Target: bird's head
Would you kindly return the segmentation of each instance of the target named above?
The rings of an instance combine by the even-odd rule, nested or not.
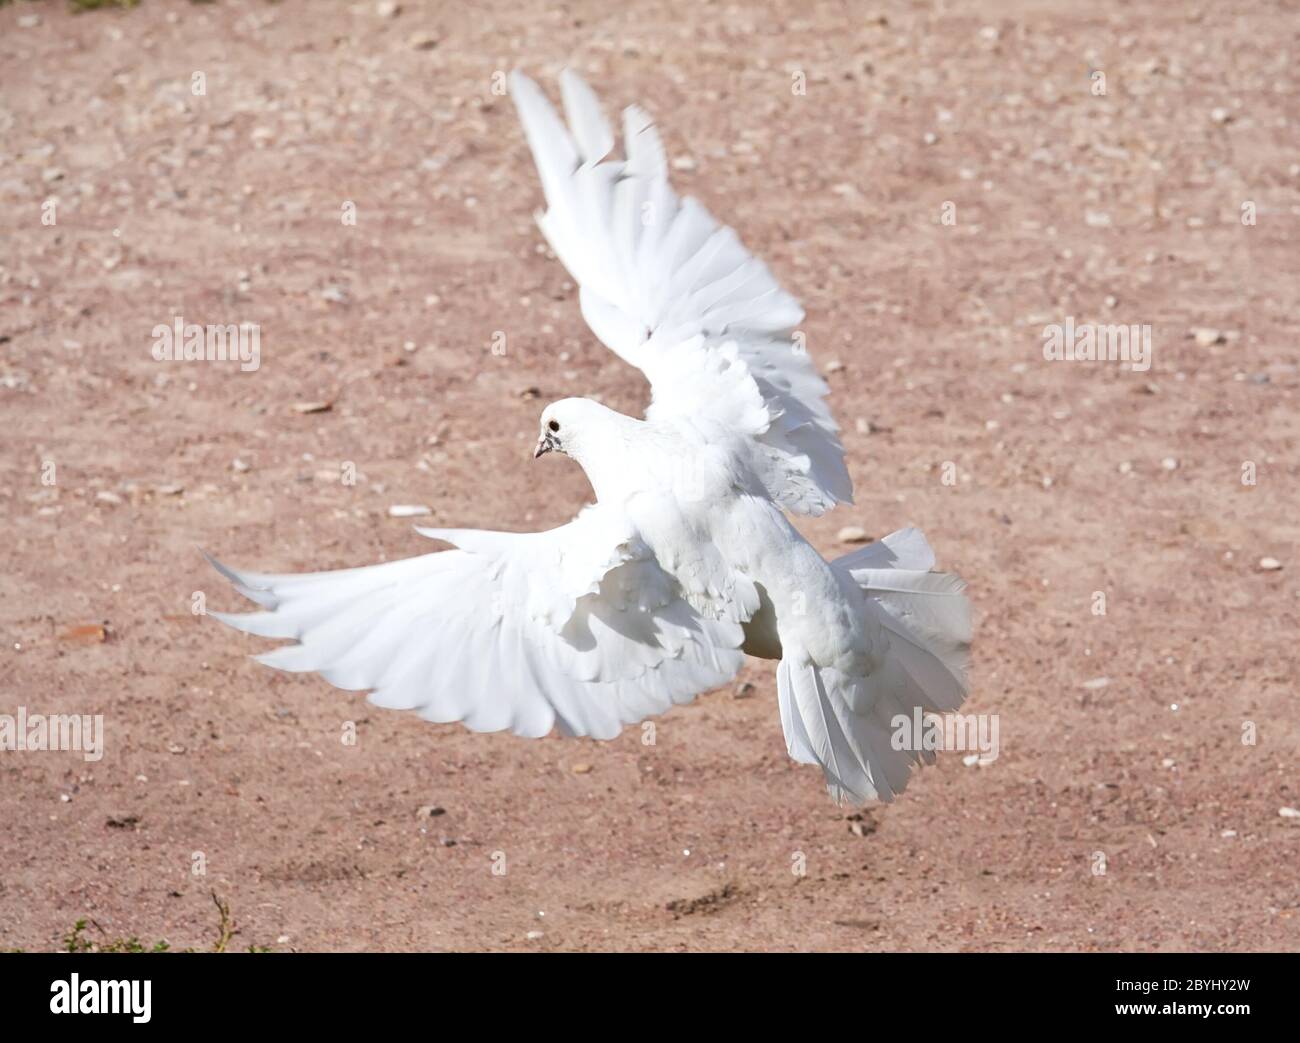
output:
[[[603,441],[602,432],[607,432],[612,419],[620,416],[591,399],[569,398],[552,403],[545,408],[541,416],[539,438],[533,455],[535,459],[548,452],[557,451],[582,462],[582,447],[594,440]]]

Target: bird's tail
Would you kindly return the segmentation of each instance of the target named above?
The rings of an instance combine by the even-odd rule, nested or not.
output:
[[[913,764],[932,763],[936,754],[913,739],[922,714],[957,711],[967,692],[966,669],[971,630],[970,608],[962,581],[955,575],[931,572],[935,557],[919,530],[908,528],[834,561],[831,566],[850,575],[866,594],[866,628],[885,637],[887,648],[876,668],[863,678],[816,665],[796,649],[788,649],[777,670],[781,718],[789,752],[794,760],[822,766],[831,796],[838,802],[890,801],[906,787]]]

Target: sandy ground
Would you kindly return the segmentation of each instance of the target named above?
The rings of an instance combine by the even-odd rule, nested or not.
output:
[[[104,714],[107,750],[97,763],[72,752],[0,752],[0,948],[52,949],[77,918],[93,919],[88,935],[204,948],[216,933],[212,891],[231,904],[241,945],[291,949],[1295,950],[1300,947],[1300,818],[1300,750],[1294,652],[1300,605],[1297,373],[1297,25],[1295,4],[1000,2],[981,5],[802,3],[415,3],[385,15],[374,4],[144,1],[138,9],[73,15],[51,2],[0,7],[0,300],[2,712]],[[549,88],[566,62],[590,76],[611,109],[640,100],[663,126],[677,185],[733,224],[807,307],[807,345],[831,381],[858,502],[800,527],[829,555],[847,524],[876,535],[916,523],[968,583],[978,613],[970,710],[1000,716],[1001,756],[985,768],[947,754],[894,804],[858,814],[829,802],[818,772],[786,758],[769,663],[747,667],[748,698],[717,690],[659,720],[654,747],[634,729],[612,743],[475,734],[368,707],[363,698],[249,662],[261,644],[190,612],[197,592],[215,609],[239,605],[196,550],[269,571],[360,565],[431,550],[389,506],[426,503],[436,524],[525,529],[565,522],[589,495],[576,465],[527,459],[544,402],[578,393],[636,412],[647,389],[583,327],[573,287],[531,223],[541,194],[508,98],[493,94],[494,75],[523,65]],[[174,320],[261,325],[261,367],[154,361],[151,330]],[[1066,320],[1151,326],[1152,367],[1043,360],[1043,327]]]

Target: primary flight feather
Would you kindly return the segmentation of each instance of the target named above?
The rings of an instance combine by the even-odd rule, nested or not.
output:
[[[794,332],[804,312],[758,259],[696,201],[677,198],[669,183],[662,143],[647,116],[635,106],[623,113],[623,159],[611,158],[615,137],[590,87],[571,71],[560,77],[566,125],[534,82],[516,72],[510,86],[540,176],[547,207],[537,218],[547,241],[578,283],[583,317],[603,344],[647,375],[653,396],[644,420],[628,417],[587,399],[564,399],[543,410],[535,458],[553,450],[571,457],[585,470],[597,498],[569,524],[541,533],[419,529],[458,548],[369,567],[304,575],[257,574],[213,564],[262,611],[217,618],[255,635],[296,640],[257,657],[268,666],[319,673],[337,687],[370,691],[371,702],[474,729],[540,736],[552,731],[603,738],[733,678],[747,654],[778,660],[778,701],[788,752],[797,761],[819,765],[836,801],[890,800],[905,787],[911,768],[934,754],[894,742],[898,715],[956,710],[965,696],[970,610],[957,577],[932,572],[933,554],[918,530],[905,530],[829,563],[792,526],[784,512],[816,515],[851,499],[851,485],[823,383]]]

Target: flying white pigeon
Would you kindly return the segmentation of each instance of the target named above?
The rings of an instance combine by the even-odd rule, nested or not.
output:
[[[570,71],[560,77],[567,128],[535,83],[516,72],[510,85],[548,205],[538,224],[579,287],[582,313],[598,339],[648,377],[654,398],[644,420],[625,416],[588,399],[563,399],[544,408],[534,457],[562,452],[583,467],[597,499],[567,525],[536,533],[421,528],[419,533],[459,548],[368,567],[301,575],[257,574],[214,565],[263,611],[217,618],[250,634],[297,640],[257,657],[268,666],[317,673],[339,688],[371,691],[370,702],[481,731],[613,737],[623,728],[733,679],[747,654],[777,660],[779,712],[790,757],[820,767],[836,802],[888,801],[905,788],[912,764],[935,759],[932,752],[894,738],[923,713],[956,711],[964,697],[971,614],[958,577],[931,572],[935,558],[920,531],[905,529],[828,564],[783,513],[816,515],[851,499],[851,484],[822,382],[794,330],[805,313],[740,241],[693,199],[679,199],[670,186],[660,137],[641,108],[627,108],[623,122],[625,159],[609,158],[615,138],[589,85]]]

